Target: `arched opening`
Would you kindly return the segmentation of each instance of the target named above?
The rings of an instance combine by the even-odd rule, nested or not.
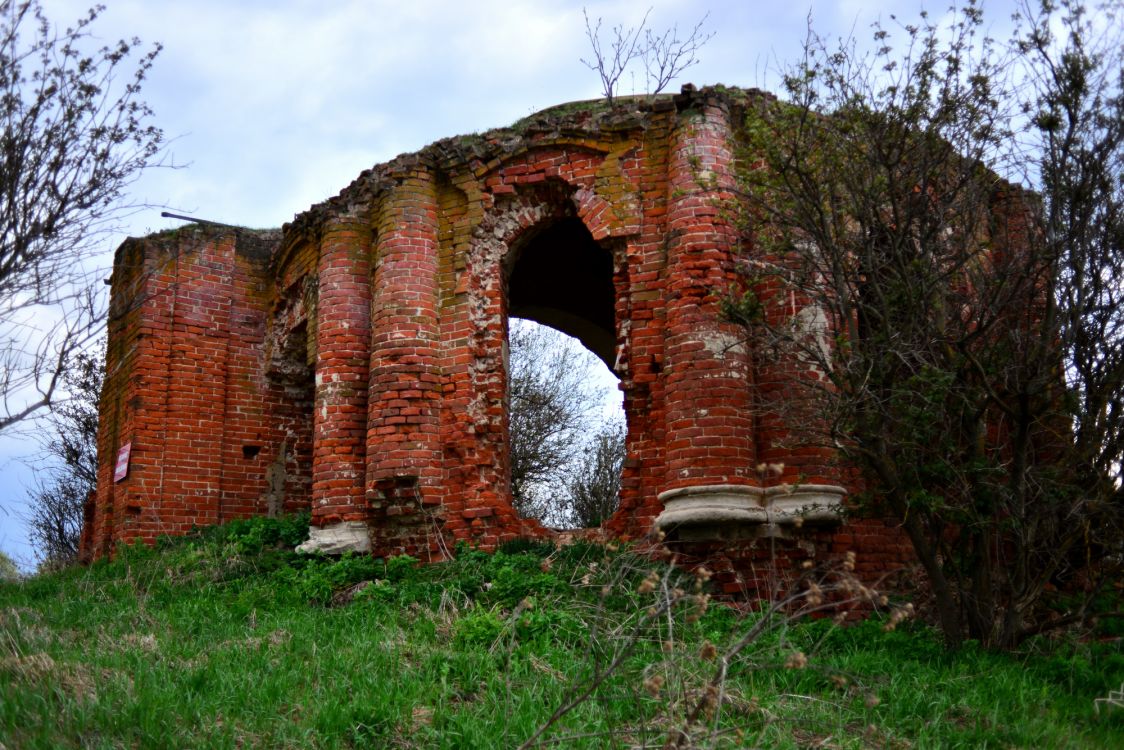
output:
[[[611,370],[616,350],[615,301],[612,253],[598,244],[578,218],[565,218],[532,233],[511,249],[505,271],[508,318],[508,451],[513,507],[523,517],[533,517],[554,528],[597,527],[617,509],[625,450],[626,424],[618,378]]]
[[[603,361],[608,368],[613,368],[616,345],[615,308],[612,254],[597,243],[580,219],[571,217],[559,220],[532,234],[512,250],[507,259],[507,311],[510,316],[528,319],[555,329],[575,338]]]

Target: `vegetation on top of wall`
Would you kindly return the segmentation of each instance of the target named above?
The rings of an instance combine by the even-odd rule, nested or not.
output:
[[[1124,710],[1094,710],[1094,702],[1124,681],[1124,656],[1118,634],[1107,628],[1086,637],[1034,642],[1018,654],[994,654],[970,644],[956,654],[945,653],[932,630],[902,619],[906,607],[893,605],[850,627],[795,615],[822,602],[830,581],[846,581],[845,570],[808,571],[787,612],[764,603],[738,608],[709,603],[705,571],[683,572],[631,549],[580,543],[560,549],[543,542],[514,543],[491,555],[461,545],[448,563],[420,566],[411,558],[297,556],[291,549],[306,533],[308,516],[240,521],[146,547],[122,547],[114,560],[0,584],[0,743],[25,749],[103,746],[180,747],[620,747],[908,747],[1111,746],[1124,730]]]
[[[547,123],[554,124],[571,121],[576,122],[583,120],[582,114],[596,115],[611,111],[613,107],[603,99],[579,100],[558,104],[532,113],[516,121],[503,130],[510,130],[522,134],[531,126],[541,123]]]
[[[615,97],[613,105],[603,99],[579,100],[563,103],[539,110],[518,120],[503,130],[509,130],[521,134],[536,126],[542,127],[584,124],[590,120],[598,121],[602,117],[613,114],[624,115],[648,112],[652,110],[652,103],[657,101],[670,102],[675,95],[671,94],[662,94],[655,96],[640,95]]]

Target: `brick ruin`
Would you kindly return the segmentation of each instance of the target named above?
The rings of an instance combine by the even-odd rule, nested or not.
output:
[[[260,231],[201,224],[127,241],[116,252],[99,442],[99,482],[88,508],[81,548],[86,559],[110,554],[115,545],[259,514],[311,510],[309,550],[359,550],[439,559],[460,539],[487,549],[509,539],[553,533],[511,509],[507,463],[506,349],[508,316],[527,317],[575,336],[613,369],[624,397],[627,453],[619,509],[603,526],[604,535],[639,539],[657,528],[717,564],[723,587],[742,587],[745,572],[768,558],[774,566],[854,551],[872,575],[913,559],[899,530],[879,520],[842,521],[840,513],[852,484],[829,450],[786,441],[793,413],[768,406],[783,401],[793,379],[812,376],[805,365],[759,357],[718,313],[722,296],[738,282],[734,260],[754,250],[723,206],[733,200],[739,121],[760,92],[686,86],[681,94],[611,109],[597,104],[563,105],[501,130],[442,141],[364,172],[339,195],[309,209],[280,230]],[[761,463],[784,466],[780,474],[758,472]]]

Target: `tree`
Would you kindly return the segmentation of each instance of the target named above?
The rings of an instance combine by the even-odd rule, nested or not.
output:
[[[690,35],[681,40],[677,25],[656,34],[647,24],[651,8],[646,11],[638,26],[625,28],[622,23],[612,28],[607,48],[601,37],[602,18],[591,24],[587,10],[583,6],[586,34],[593,54],[590,60],[582,58],[580,62],[600,76],[603,94],[611,106],[617,93],[617,86],[621,77],[635,59],[642,60],[645,73],[646,91],[653,96],[660,93],[667,85],[684,71],[698,62],[696,53],[714,36],[713,32],[704,33],[703,27],[709,14],[705,15],[692,29]]]
[[[10,582],[18,580],[20,577],[19,569],[15,562],[5,552],[0,552],[0,582]]]
[[[1079,1],[1025,9],[1009,56],[979,36],[984,14],[974,1],[956,10],[950,29],[928,20],[901,28],[907,48],[898,54],[887,31],[875,27],[876,53],[864,57],[851,42],[832,49],[810,32],[804,61],[784,77],[787,100],[764,103],[749,116],[742,176],[753,255],[745,260],[746,289],[727,308],[773,362],[795,362],[791,407],[805,416],[800,440],[834,447],[865,475],[867,509],[897,517],[926,572],[946,640],[954,646],[969,636],[993,647],[1013,647],[1031,635],[1087,618],[1087,599],[1062,618],[1043,611],[1045,592],[1081,570],[1092,593],[1121,550],[1124,381],[1124,211],[1124,74],[1119,37],[1091,50],[1089,21]],[[781,294],[790,304],[769,304]]]
[[[28,519],[31,541],[43,563],[50,566],[66,565],[77,561],[86,500],[97,484],[97,452],[98,404],[104,373],[103,352],[96,350],[92,352],[79,352],[62,374],[63,387],[70,397],[53,405],[49,416],[50,432],[43,448],[50,463],[40,475],[30,497],[30,512]]]
[[[153,112],[139,98],[141,86],[160,48],[157,44],[131,66],[131,56],[140,42],[133,38],[90,53],[91,27],[102,7],[94,7],[72,27],[61,30],[48,22],[38,1],[0,0],[0,265],[0,395],[4,402],[0,415],[1,430],[51,405],[59,392],[63,371],[69,359],[92,339],[102,320],[101,300],[91,259],[98,239],[113,228],[125,207],[120,203],[127,187],[160,157],[163,132],[148,122]]]
[[[522,517],[533,517],[555,526],[597,526],[616,509],[625,450],[623,426],[605,416],[603,399],[592,373],[603,364],[563,334],[528,321],[512,319],[509,336],[509,411],[511,483],[514,508]]]
[[[573,525],[580,528],[598,527],[618,509],[623,465],[626,455],[625,432],[622,424],[617,423],[606,423],[583,449],[580,463],[574,467],[568,482],[568,499]]]
[[[508,380],[511,484],[514,506],[519,515],[557,524],[565,523],[562,495],[567,469],[579,452],[595,399],[586,379],[586,370],[577,350],[565,344],[548,328],[513,319],[509,334],[509,376]]]

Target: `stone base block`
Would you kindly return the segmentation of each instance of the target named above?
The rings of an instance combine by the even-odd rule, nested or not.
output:
[[[371,549],[370,533],[367,523],[360,521],[350,521],[324,527],[310,527],[310,538],[296,548],[296,552],[307,553],[316,553],[336,555],[351,552],[369,553]]]

